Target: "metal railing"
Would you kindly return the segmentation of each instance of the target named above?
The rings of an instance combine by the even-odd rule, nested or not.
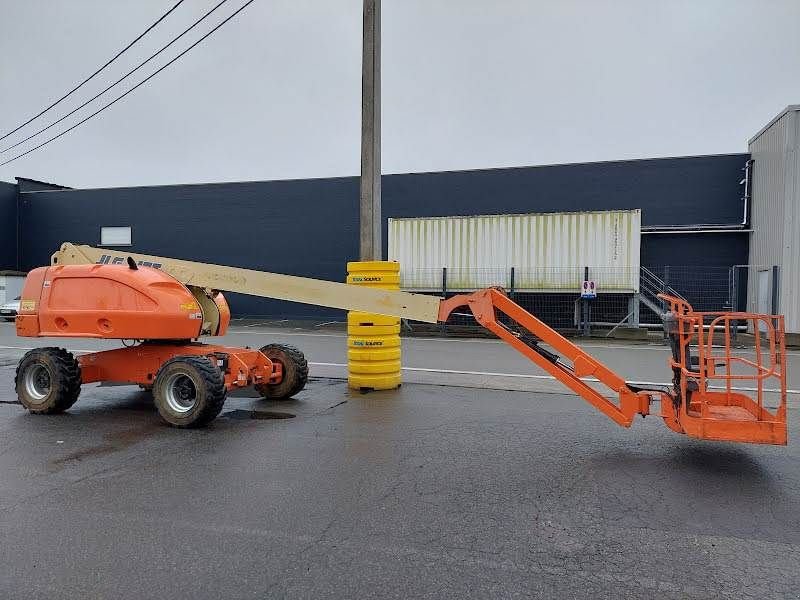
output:
[[[629,270],[592,267],[576,267],[523,270],[512,267],[492,269],[427,269],[401,272],[401,287],[407,291],[433,294],[444,298],[486,287],[502,287],[514,301],[552,327],[566,333],[581,335],[589,333],[621,333],[619,329],[644,328],[654,331],[662,329],[661,316],[666,309],[657,294],[667,294],[690,302],[697,310],[720,312],[742,310],[747,302],[748,275],[753,269],[738,266],[730,267],[671,265],[647,265],[632,274]],[[445,333],[479,334],[480,328],[469,315],[456,314],[438,330]],[[580,300],[580,288],[587,269],[589,278],[597,283],[598,297],[585,303]],[[421,327],[411,323],[411,329]]]

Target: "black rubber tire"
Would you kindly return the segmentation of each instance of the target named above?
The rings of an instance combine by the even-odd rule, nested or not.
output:
[[[181,428],[196,428],[205,426],[216,418],[222,410],[226,396],[226,390],[223,377],[217,366],[204,356],[187,355],[175,357],[165,362],[158,371],[152,391],[155,405],[162,419],[170,425]],[[173,376],[184,375],[190,380],[194,388],[194,404],[185,412],[178,412],[171,407],[168,399],[166,386],[172,382]]]
[[[15,388],[18,398],[23,406],[30,412],[34,414],[54,414],[61,413],[69,409],[78,399],[81,387],[81,372],[79,364],[72,354],[61,348],[53,347],[46,347],[32,350],[26,353],[18,364],[15,375]],[[31,370],[43,366],[49,378],[49,392],[42,398],[36,398],[30,394],[25,382],[26,374]]]
[[[280,383],[274,384],[262,384],[254,387],[264,399],[278,400],[287,400],[303,390],[308,380],[308,364],[303,352],[293,346],[284,344],[269,344],[260,348],[260,352],[272,361],[281,363],[283,371],[283,377]]]

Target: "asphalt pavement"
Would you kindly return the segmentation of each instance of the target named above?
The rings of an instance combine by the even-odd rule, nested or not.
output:
[[[288,330],[316,364],[317,375],[295,401],[269,403],[244,393],[228,399],[223,414],[207,430],[174,430],[161,423],[148,395],[131,386],[85,386],[79,402],[64,416],[32,416],[13,403],[13,366],[32,341],[13,338],[0,332],[0,598],[448,598],[796,598],[800,583],[800,471],[797,408],[790,407],[789,447],[701,442],[671,433],[656,416],[637,420],[630,429],[621,429],[573,395],[446,385],[406,384],[396,392],[353,393],[342,381],[319,376],[319,370],[341,363],[341,339]],[[538,375],[529,365],[484,358],[504,351],[493,342],[410,341],[405,363],[432,369]],[[259,331],[229,335],[229,343],[254,338],[253,347],[272,340],[273,332]],[[664,349],[638,350],[655,369]],[[510,377],[536,390],[543,380]],[[66,344],[92,350],[84,339]]]
[[[502,341],[490,339],[403,338],[404,382],[526,391],[562,392],[566,389]],[[312,371],[318,376],[345,378],[347,371],[346,333],[335,329],[314,327],[306,328],[234,324],[227,335],[213,341],[232,345],[259,347],[272,342],[290,343],[302,349],[312,364]],[[591,354],[627,380],[651,383],[668,383],[672,376],[667,365],[670,350],[663,344],[628,344],[613,340],[591,339],[578,342]],[[20,351],[35,346],[62,344],[71,350],[82,352],[119,347],[119,341],[82,339],[55,340],[16,337],[13,323],[0,323],[0,353]],[[800,404],[800,350],[787,352],[788,387],[791,391],[790,401]],[[744,348],[735,351],[745,357],[753,352]]]

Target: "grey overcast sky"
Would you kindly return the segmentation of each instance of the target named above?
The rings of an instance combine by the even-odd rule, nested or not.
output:
[[[747,151],[747,139],[786,105],[800,102],[800,0],[383,0],[383,172],[390,173],[498,167]],[[361,0],[256,0],[245,11],[172,66],[107,111],[42,149],[0,169],[0,181],[22,176],[78,187],[88,187],[344,176],[359,173]],[[176,0],[0,0],[0,130],[4,133],[30,117],[98,67],[159,17]],[[218,0],[187,0],[172,15],[77,96],[87,99],[192,22]],[[177,44],[182,49],[246,1],[229,0],[200,31]],[[78,103],[69,102],[51,113],[59,116]],[[76,116],[47,133],[58,132],[81,117]],[[173,49],[155,63],[160,66],[179,51]],[[15,150],[31,148],[33,140]]]

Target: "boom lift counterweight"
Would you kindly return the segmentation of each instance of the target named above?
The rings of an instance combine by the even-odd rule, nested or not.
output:
[[[786,445],[786,383],[783,316],[742,313],[697,313],[683,299],[661,296],[670,308],[664,319],[671,346],[672,385],[645,387],[629,383],[578,346],[517,305],[501,289],[489,288],[443,300],[428,296],[138,254],[119,253],[66,243],[52,256],[52,266],[32,270],[25,282],[16,332],[22,336],[117,338],[143,340],[134,346],[75,357],[59,348],[36,349],[24,356],[17,370],[16,386],[19,399],[31,412],[48,413],[66,411],[77,399],[81,384],[97,381],[128,381],[153,390],[155,402],[164,420],[176,426],[200,426],[210,421],[221,411],[227,390],[253,385],[265,398],[288,398],[302,390],[308,375],[307,363],[299,349],[275,344],[254,350],[193,342],[202,335],[224,335],[231,316],[220,290],[432,322],[445,322],[453,311],[465,305],[482,325],[621,426],[629,427],[637,414],[647,416],[654,401],[660,402],[660,415],[670,429],[696,438]],[[731,327],[747,322],[755,333],[755,361],[733,354],[730,336]],[[777,387],[777,398],[768,407],[765,399],[768,381]],[[743,394],[741,384],[752,382],[755,397]],[[515,331],[500,319],[514,323]]]

